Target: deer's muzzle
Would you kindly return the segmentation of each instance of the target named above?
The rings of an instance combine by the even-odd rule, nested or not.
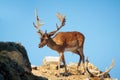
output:
[[[38,47],[41,48],[44,46],[40,44],[39,43]]]

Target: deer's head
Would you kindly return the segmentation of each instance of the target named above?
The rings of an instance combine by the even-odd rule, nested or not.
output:
[[[45,46],[51,38],[52,35],[51,35],[46,32],[44,33],[40,36],[40,43],[38,47],[41,48]]]
[[[58,12],[57,16],[60,21],[60,26],[59,26],[56,24],[57,29],[51,32],[47,33],[47,31],[43,32],[43,31],[39,29],[42,24],[41,23],[38,17],[37,10],[35,16],[36,14],[36,25],[34,22],[33,24],[36,29],[38,29],[37,33],[40,35],[40,43],[38,47],[41,48],[45,46],[46,44],[47,46],[47,43],[51,40],[51,36],[52,36],[58,31],[65,25],[65,20],[66,22],[65,16],[63,16],[59,13]]]

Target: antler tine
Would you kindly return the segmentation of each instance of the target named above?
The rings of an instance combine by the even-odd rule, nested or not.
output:
[[[33,22],[34,27],[37,29],[41,28],[40,27],[40,23],[38,15],[38,12],[36,8],[35,11],[36,24]]]
[[[109,68],[104,72],[98,75],[99,76],[103,76],[109,73],[112,68],[114,67],[114,60],[112,60],[112,62]]]
[[[65,16],[61,16],[63,15],[60,13],[58,13],[57,16],[60,22],[60,27],[58,27],[57,23],[56,25],[58,30],[64,26],[66,21]]]
[[[35,14],[36,20],[36,24],[33,22],[34,27],[39,31],[36,32],[40,33],[41,36],[43,33],[40,29],[40,26],[45,25],[42,23],[41,22],[38,16],[38,12],[36,8],[35,10]]]
[[[65,16],[62,16],[62,14],[58,13],[57,16],[60,22],[60,26],[59,27],[57,23],[56,22],[56,27],[57,29],[56,30],[49,33],[51,35],[53,35],[54,34],[64,26],[66,21]]]
[[[89,63],[88,56],[86,59],[86,70],[92,78],[93,77],[95,76],[95,75],[89,71],[88,65]]]

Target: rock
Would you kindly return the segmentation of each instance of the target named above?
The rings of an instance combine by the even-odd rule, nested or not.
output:
[[[1,73],[0,76],[0,80],[4,80],[4,77]]]
[[[85,74],[81,74],[81,72],[77,71],[77,64],[79,63],[71,63],[67,65],[68,73],[69,71],[69,76],[64,76],[65,71],[64,67],[61,67],[60,70],[60,75],[58,75],[59,71],[59,70],[51,68],[48,69],[47,65],[36,66],[37,68],[37,70],[33,69],[32,68],[32,72],[34,75],[41,76],[48,78],[50,80],[116,80],[118,79],[107,77],[102,76],[104,77],[93,76],[95,77],[90,76],[90,75],[86,70],[86,73]],[[88,66],[88,70],[89,68],[90,70],[93,74],[99,74],[100,72],[100,70],[93,64],[89,62]],[[52,65],[52,67],[56,67],[56,65],[53,65],[52,63],[49,65]]]
[[[30,62],[28,58],[27,53],[25,49],[20,43],[10,42],[0,42],[0,80],[47,80],[47,78],[41,77],[39,75],[39,77],[32,74],[31,71],[32,70]]]
[[[0,42],[0,55],[8,56],[10,59],[14,61],[20,65],[24,68],[26,72],[30,73],[31,71],[31,65],[27,55],[27,53],[25,49],[20,43],[8,42]]]
[[[24,70],[21,66],[18,65],[15,61],[11,60],[8,56],[3,56],[5,55],[2,56],[1,54],[0,59],[0,73],[4,76],[5,80],[10,80],[8,79],[13,80],[21,80],[20,77],[20,76],[24,76],[25,71]]]
[[[43,65],[48,65],[53,64],[57,65],[59,61],[59,57],[53,56],[46,56],[43,60]]]

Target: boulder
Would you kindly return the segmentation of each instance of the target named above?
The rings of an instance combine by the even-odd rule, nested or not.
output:
[[[26,72],[30,73],[31,71],[31,64],[28,58],[28,57],[27,53],[25,49],[20,43],[10,42],[0,42],[0,55],[5,56],[7,56],[12,60],[17,63],[24,68]]]
[[[47,78],[42,77],[33,75],[31,71],[32,70],[30,61],[29,61],[26,50],[25,49],[20,43],[10,42],[0,42],[0,80],[47,80]]]

